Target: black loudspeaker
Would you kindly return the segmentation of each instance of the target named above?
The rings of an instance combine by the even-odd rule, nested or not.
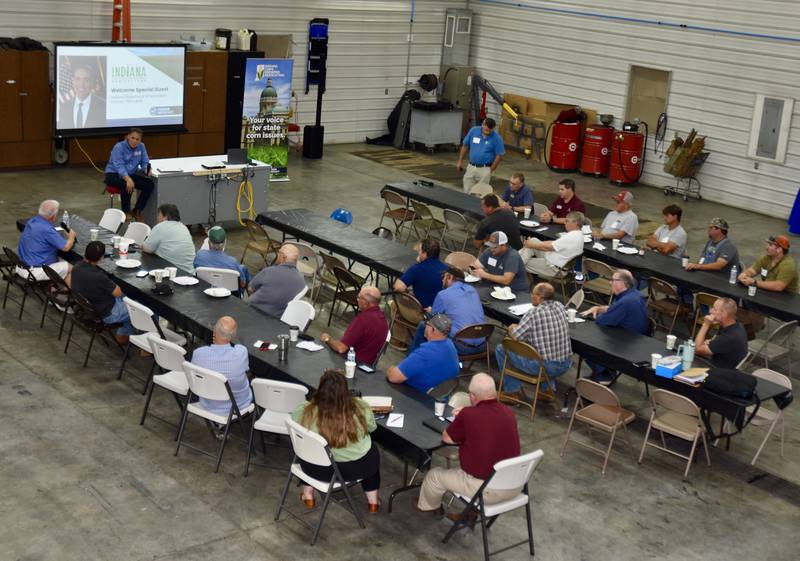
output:
[[[228,55],[226,102],[225,133],[225,151],[232,148],[241,148],[241,138],[243,107],[243,99],[246,65],[247,58],[263,58],[263,52],[257,51],[249,51],[231,50]]]
[[[318,159],[322,158],[323,152],[324,126],[318,125],[307,125],[304,127],[303,142],[303,157],[311,159]]]

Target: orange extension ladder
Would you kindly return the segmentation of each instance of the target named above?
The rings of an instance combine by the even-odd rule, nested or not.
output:
[[[113,0],[112,33],[112,42],[121,42],[128,43],[132,42],[131,29],[130,0]]]

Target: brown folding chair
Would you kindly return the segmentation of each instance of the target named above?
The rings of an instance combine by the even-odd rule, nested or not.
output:
[[[392,294],[394,302],[394,312],[390,328],[390,332],[395,340],[399,340],[395,330],[396,327],[406,330],[409,342],[412,339],[419,323],[424,319],[425,313],[421,303],[412,295],[406,292],[395,292]]]
[[[42,281],[36,279],[30,267],[20,259],[15,251],[7,247],[2,247],[7,257],[7,269],[4,274],[7,282],[3,303],[3,309],[6,308],[10,288],[12,284],[22,291],[22,299],[19,301],[20,307],[18,318],[21,321],[26,301],[29,295],[35,296],[46,304],[46,298],[44,295],[44,290],[50,283],[49,279]],[[26,274],[22,275],[17,273],[18,268]]]
[[[469,241],[474,237],[474,222],[470,221],[466,216],[452,209],[442,209],[445,226],[441,233],[441,248],[447,251],[452,251],[465,252]]]
[[[591,299],[587,293],[586,299],[590,302],[600,305],[607,305],[611,303],[613,293],[611,287],[611,280],[613,276],[614,269],[607,264],[594,259],[584,257],[583,264],[585,281],[583,287],[584,291],[591,294]],[[590,274],[597,275],[595,278],[590,278]],[[603,297],[599,299],[598,295]]]
[[[698,292],[694,294],[694,316],[692,324],[692,330],[691,337],[693,340],[699,327],[703,325],[704,318],[709,312],[715,301],[721,297],[710,293],[702,292]]]
[[[651,277],[648,281],[648,294],[647,303],[648,309],[651,313],[657,328],[662,328],[668,335],[673,332],[676,321],[680,316],[688,321],[691,315],[691,311],[688,306],[684,305],[676,287],[669,283],[656,277]]]
[[[414,209],[415,217],[410,223],[409,235],[406,239],[406,243],[410,237],[412,229],[420,241],[430,237],[431,229],[440,232],[445,229],[445,223],[439,219],[435,218],[432,212],[428,206],[418,201],[412,199],[410,202]]]
[[[337,281],[336,288],[334,293],[328,320],[328,326],[330,324],[336,308],[337,303],[343,302],[357,312],[358,308],[357,297],[364,280],[346,269],[337,266],[332,270]]]
[[[506,353],[504,363],[500,365],[501,373],[499,384],[499,398],[503,400],[526,406],[531,409],[531,420],[533,422],[542,383],[546,383],[546,388],[550,388],[550,380],[544,368],[544,361],[536,350],[529,344],[506,337],[502,343]],[[535,386],[534,396],[531,404],[511,396],[503,391],[503,383],[506,376],[517,379]],[[510,352],[526,359],[538,361],[540,371],[536,375],[519,370],[512,363],[509,357]]]
[[[456,251],[448,254],[444,260],[445,263],[461,270],[466,273],[469,272],[469,266],[473,264],[476,259],[474,255],[461,251]]]
[[[390,189],[386,188],[381,191],[380,197],[384,200],[384,207],[379,224],[381,228],[384,218],[388,218],[394,223],[394,235],[399,237],[403,228],[408,227],[406,223],[412,220],[416,217],[415,212],[409,208],[409,203],[407,198]]]
[[[250,219],[243,220],[250,238],[246,245],[239,263],[243,263],[248,250],[252,250],[261,256],[266,266],[271,265],[277,259],[278,251],[281,247],[281,243],[271,239],[265,228],[256,222]],[[267,259],[270,255],[275,255],[271,260]]]
[[[338,258],[332,255],[320,252],[319,255],[323,263],[318,275],[318,281],[316,293],[312,292],[311,298],[312,303],[316,305],[319,296],[323,289],[328,289],[332,295],[336,291],[337,280],[333,272],[335,267],[347,269],[346,265]]]
[[[576,381],[575,388],[578,397],[575,403],[565,439],[559,456],[564,456],[575,421],[583,423],[591,430],[596,429],[611,435],[607,448],[603,450],[578,440],[572,441],[604,456],[602,475],[605,475],[608,461],[618,429],[623,428],[626,442],[633,452],[626,426],[635,420],[635,414],[631,411],[622,408],[618,398],[611,389],[585,378],[580,378]]]
[[[486,360],[487,367],[485,373],[491,374],[490,355],[490,339],[494,332],[495,324],[483,323],[466,326],[457,332],[452,338],[454,342],[458,342],[460,345],[468,348],[473,345],[468,341],[472,339],[484,339],[486,347],[482,350],[477,350],[473,352],[464,354],[459,353],[459,361],[463,364],[470,363],[462,369],[462,373],[470,371],[474,362],[478,360]],[[481,348],[476,345],[475,349]]]

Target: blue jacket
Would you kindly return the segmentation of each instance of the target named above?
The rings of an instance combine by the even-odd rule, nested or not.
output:
[[[648,333],[650,329],[650,324],[647,312],[646,301],[637,290],[631,288],[615,296],[614,300],[606,312],[597,316],[596,324],[605,326],[620,327],[632,331],[644,334]]]

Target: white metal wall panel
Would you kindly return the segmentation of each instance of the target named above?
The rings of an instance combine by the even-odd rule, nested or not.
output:
[[[298,112],[300,125],[313,124],[316,98],[315,87],[305,96],[305,77],[308,21],[315,17],[330,18],[329,64],[322,119],[326,129],[326,142],[357,142],[386,133],[386,118],[405,89],[406,71],[414,80],[424,73],[438,73],[446,8],[464,8],[467,0],[295,0],[291,2],[267,0],[132,0],[132,34],[135,41],[169,41],[192,35],[212,41],[215,28],[241,29],[246,26],[260,34],[292,34],[295,65],[293,85],[299,101]],[[88,40],[110,40],[112,0],[0,0],[0,36],[27,36],[44,42]],[[409,61],[408,35],[413,5],[414,24]]]
[[[713,153],[700,173],[704,198],[773,215],[788,216],[800,182],[800,103],[795,104],[785,165],[758,162],[758,170],[746,155],[756,94],[800,98],[800,3],[795,0],[570,0],[470,0],[469,7],[474,11],[471,63],[502,92],[507,91],[555,101],[574,103],[616,115],[618,124],[624,116],[630,65],[637,65],[672,71],[667,111],[669,116],[668,142],[676,131],[683,136],[693,127],[707,137],[706,148]],[[650,140],[643,182],[659,186],[675,181],[662,171],[663,160],[654,157]],[[647,20],[709,28],[701,31],[629,20]],[[724,29],[731,33],[716,32],[711,29]]]

